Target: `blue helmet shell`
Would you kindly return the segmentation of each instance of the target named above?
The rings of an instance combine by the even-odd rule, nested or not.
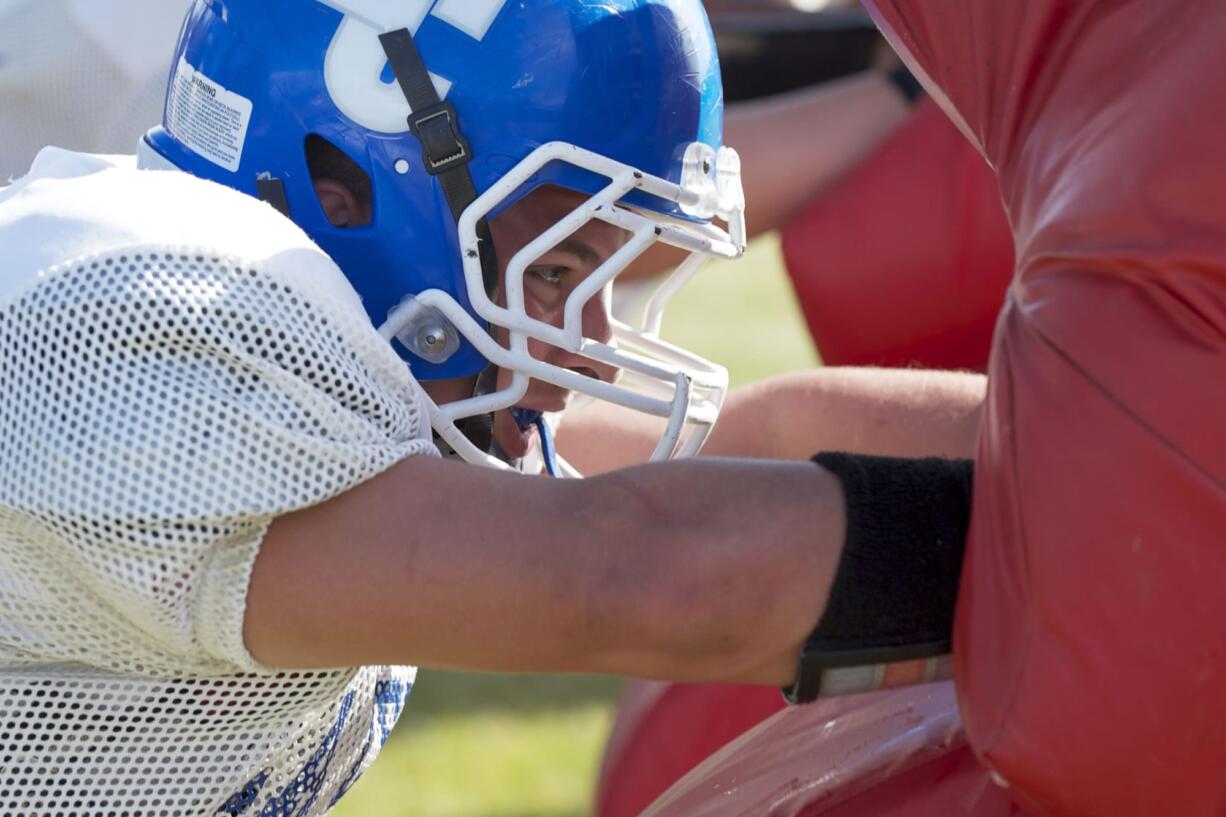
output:
[[[718,149],[722,138],[722,86],[713,37],[700,0],[251,0],[197,0],[187,18],[174,61],[250,104],[249,118],[233,162],[220,162],[191,147],[170,116],[146,138],[151,147],[176,167],[256,196],[258,178],[273,177],[283,183],[291,217],[334,259],[356,289],[376,327],[408,295],[431,289],[446,290],[471,313],[455,223],[439,184],[422,166],[420,144],[404,124],[402,131],[374,129],[346,115],[330,90],[325,65],[329,50],[352,9],[405,17],[427,68],[440,79],[474,155],[469,168],[479,195],[539,146],[555,140],[570,143],[679,184],[686,147],[697,141]],[[339,228],[330,225],[314,192],[303,146],[313,133],[338,146],[371,177],[374,217],[366,226]],[[396,346],[420,380],[477,374],[487,363],[466,340],[446,363],[431,364]],[[594,195],[608,180],[588,171],[560,164],[543,169],[516,197],[541,184],[555,184]],[[639,192],[628,195],[626,204],[692,221],[675,203]],[[385,68],[365,81],[393,87],[395,81],[380,52],[364,57]],[[456,23],[479,18],[482,29]],[[174,103],[174,77],[167,107]]]

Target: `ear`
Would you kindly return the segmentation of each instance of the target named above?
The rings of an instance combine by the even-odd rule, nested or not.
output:
[[[370,223],[370,214],[350,189],[339,181],[324,178],[315,180],[314,185],[317,196],[328,220],[334,227],[352,227]]]

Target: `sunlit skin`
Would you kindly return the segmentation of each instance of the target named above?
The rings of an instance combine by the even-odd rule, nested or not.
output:
[[[562,326],[565,305],[572,292],[625,243],[626,233],[618,228],[600,221],[591,221],[527,267],[524,277],[525,309],[530,317],[557,327]],[[511,258],[529,242],[563,218],[586,199],[580,194],[559,188],[547,187],[538,189],[494,219],[490,224],[503,278]],[[543,342],[530,339],[527,347],[533,357],[561,368],[572,369],[609,382],[616,378],[616,369]],[[606,343],[613,337],[609,316],[608,289],[587,301],[581,313],[584,338]],[[565,408],[571,396],[569,391],[549,383],[533,380],[518,407],[544,412],[556,412]],[[511,456],[520,457],[527,453],[531,444],[531,432],[522,432],[506,410],[495,416],[494,433],[499,446]],[[509,372],[499,371],[498,386],[504,387],[510,380]],[[501,344],[507,345],[506,332],[499,330],[494,334]]]
[[[591,221],[528,266],[524,275],[525,308],[529,317],[561,328],[565,305],[571,293],[625,242],[627,234],[619,228],[600,221]],[[500,266],[500,279],[504,281],[509,262],[523,247],[568,215],[587,198],[582,194],[555,187],[542,187],[533,191],[489,222]],[[316,181],[316,188],[327,215],[334,226],[358,225],[370,222],[370,205],[360,202],[344,185],[326,178]],[[614,368],[531,338],[527,346],[532,357],[559,367],[578,371],[611,383],[618,373]],[[500,448],[511,457],[522,457],[530,451],[535,431],[522,431],[506,409],[495,414],[494,437]],[[542,412],[556,412],[564,409],[572,396],[568,390],[534,379],[517,407]],[[588,300],[582,311],[583,336],[604,343],[612,338],[607,290]],[[454,402],[472,396],[475,377],[423,382],[423,387],[436,403]],[[507,332],[497,328],[493,335],[503,346],[508,346]],[[500,370],[497,383],[500,389],[510,382],[510,374]],[[505,307],[505,295],[499,301]]]

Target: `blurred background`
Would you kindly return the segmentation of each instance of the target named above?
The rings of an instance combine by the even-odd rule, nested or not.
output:
[[[851,74],[870,66],[880,37],[868,16],[854,0],[704,0],[717,38],[727,101],[733,102],[780,93]]]

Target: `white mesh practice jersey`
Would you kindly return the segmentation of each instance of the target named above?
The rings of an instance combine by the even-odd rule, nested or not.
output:
[[[356,295],[334,264],[291,223],[259,201],[176,172],[135,170],[133,161],[46,150],[28,176],[0,193],[0,817],[263,815],[323,815],[372,760],[395,722],[413,680],[412,668],[381,667],[278,673],[258,665],[243,645],[242,627],[248,578],[270,520],[341,493],[413,454],[436,454],[419,394],[405,365],[373,329]]]
[[[0,185],[24,172],[39,149],[46,145],[93,152],[132,152],[141,134],[161,121],[169,70],[178,31],[189,4],[187,0],[0,0]]]

